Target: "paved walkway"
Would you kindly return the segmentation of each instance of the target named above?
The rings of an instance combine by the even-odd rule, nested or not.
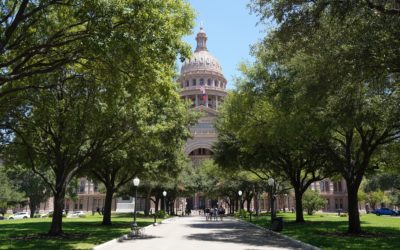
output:
[[[224,218],[224,221],[207,221],[202,217],[181,217],[170,219],[157,226],[147,227],[145,233],[146,236],[138,239],[110,242],[94,249],[105,249],[109,250],[114,249],[122,250],[126,249],[145,250],[189,250],[193,249],[212,250],[237,250],[241,249],[246,250],[277,249],[301,249],[301,245],[289,241],[279,236],[267,233],[267,232],[249,224],[232,219]]]

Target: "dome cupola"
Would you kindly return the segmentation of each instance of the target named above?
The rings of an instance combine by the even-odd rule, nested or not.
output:
[[[218,61],[212,54],[208,52],[207,46],[207,42],[208,38],[202,26],[196,37],[197,44],[196,49],[190,58],[186,59],[181,68],[181,75],[192,72],[200,70],[205,70],[214,73],[218,75],[223,76],[222,69]]]

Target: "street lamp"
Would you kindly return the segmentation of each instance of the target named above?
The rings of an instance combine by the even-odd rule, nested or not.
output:
[[[268,184],[270,187],[270,197],[271,213],[271,223],[272,221],[275,217],[274,205],[273,190],[275,183],[275,181],[272,177],[268,179]]]
[[[239,206],[241,210],[242,208],[242,196],[243,192],[240,190],[239,189],[238,194],[240,198],[240,206]]]
[[[137,196],[137,187],[139,186],[140,180],[138,177],[135,177],[133,180],[134,190],[135,188],[134,207],[134,220],[132,224],[132,227],[135,228],[137,227],[136,218],[136,212],[137,208],[136,210]]]
[[[289,210],[289,206],[287,201],[288,201],[288,194],[284,194],[284,195],[286,199],[285,198],[286,201],[283,202],[286,203],[284,206],[284,212],[286,212],[286,204],[287,206],[288,212]]]
[[[162,193],[164,198],[164,210],[166,213],[166,200],[165,202],[167,193],[166,191],[162,191],[164,192]]]

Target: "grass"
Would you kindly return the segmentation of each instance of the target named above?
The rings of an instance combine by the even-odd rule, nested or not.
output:
[[[344,234],[347,229],[348,217],[340,217],[334,214],[318,214],[310,216],[304,215],[306,223],[295,223],[295,214],[289,213],[279,213],[278,216],[283,217],[284,223],[284,230],[280,233],[324,249],[400,249],[400,217],[382,216],[378,216],[371,214],[361,216],[361,223],[362,229],[368,233],[364,237],[357,236],[349,236]],[[270,224],[269,215],[265,214],[259,217],[252,217],[252,223],[268,228]]]
[[[0,221],[0,249],[57,249],[90,249],[97,245],[118,237],[129,232],[133,216],[116,214],[112,216],[112,226],[101,226],[102,217],[99,215],[89,215],[85,218],[63,218],[63,229],[66,234],[83,234],[76,239],[38,239],[37,234],[45,234],[49,229],[51,222],[51,218],[37,218],[21,220],[6,220]],[[138,226],[146,226],[154,222],[153,218],[137,218]],[[29,239],[30,235],[34,238]]]

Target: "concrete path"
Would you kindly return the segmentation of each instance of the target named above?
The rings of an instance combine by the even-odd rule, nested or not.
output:
[[[145,228],[145,237],[131,240],[126,240],[119,242],[115,240],[99,246],[95,248],[96,250],[105,249],[110,250],[114,249],[122,250],[126,249],[145,250],[189,250],[193,249],[212,250],[237,250],[241,249],[246,250],[277,249],[301,249],[301,245],[290,241],[278,235],[270,234],[265,230],[260,229],[249,224],[232,219],[224,218],[224,221],[207,221],[202,217],[182,217],[178,218],[173,218],[165,221],[160,225]]]

